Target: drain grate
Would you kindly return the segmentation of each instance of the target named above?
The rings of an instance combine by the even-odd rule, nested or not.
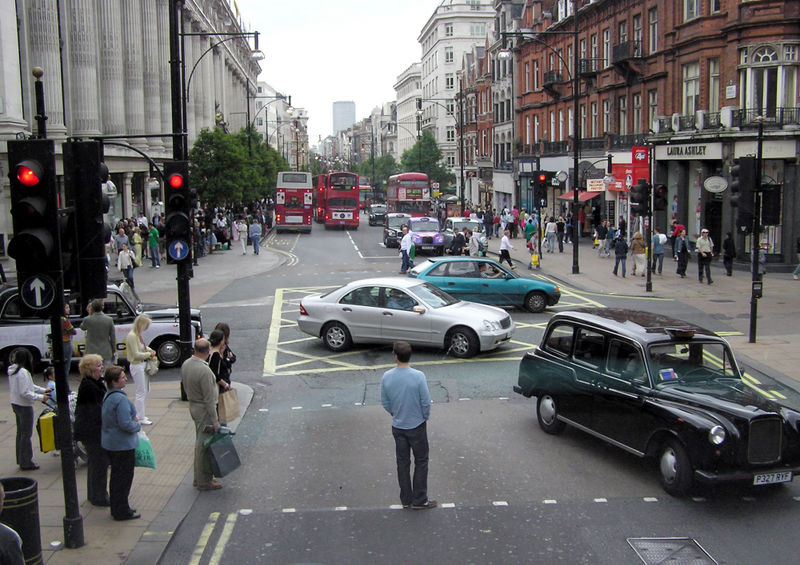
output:
[[[683,565],[718,565],[717,561],[712,558],[694,539],[688,538],[627,538],[629,543],[643,563],[650,565],[654,564]]]

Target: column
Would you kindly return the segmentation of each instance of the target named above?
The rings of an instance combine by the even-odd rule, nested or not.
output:
[[[143,58],[141,8],[141,0],[124,0],[122,7],[122,38],[121,45],[123,64],[124,103],[127,132],[132,135],[140,135],[145,133],[145,115],[143,77]],[[136,147],[146,150],[147,144],[145,138],[131,138],[130,143]]]
[[[204,68],[203,76],[204,80],[203,122],[206,127],[214,128],[215,120],[215,107],[216,95],[214,82],[215,66],[215,51],[213,48],[204,58],[203,62]]]
[[[145,133],[160,133],[168,130],[163,130],[161,124],[161,116],[159,58],[159,48],[157,27],[169,27],[163,24],[169,20],[158,21],[157,5],[151,0],[145,0],[141,5],[141,15],[142,27],[141,42],[142,40],[144,116]],[[164,148],[163,138],[157,137],[152,137],[148,139],[148,144],[151,151],[161,153]]]
[[[3,46],[0,50],[0,137],[12,137],[17,133],[28,129],[28,123],[23,119],[22,86],[20,82],[20,76],[31,76],[29,72],[21,75],[20,60],[16,46],[17,40],[16,9],[14,0],[0,0],[0,42],[5,41],[9,48]]]
[[[192,100],[196,94],[195,89],[195,80],[193,76],[191,87],[187,93],[188,97],[186,101],[186,113],[187,147],[191,148],[196,138],[196,132],[194,118],[194,113],[192,110]],[[185,52],[184,53],[184,62],[186,73],[185,79],[188,86],[188,78],[195,61],[194,36],[184,37]],[[189,17],[188,13],[184,12],[184,27],[187,32],[194,32],[193,24]]]
[[[191,100],[191,110],[194,114],[196,137],[203,127],[207,125],[204,120],[204,107],[205,97],[207,96],[205,79],[206,69],[205,65],[207,57],[200,59],[203,55],[208,46],[208,37],[195,36],[193,45],[197,48],[194,54],[194,63],[198,63],[193,80],[193,92]]]
[[[169,0],[157,0],[157,19],[159,23],[157,27],[158,41],[158,67],[160,98],[160,132],[172,132],[172,109],[171,76],[169,40],[169,25],[164,23],[169,21]],[[165,148],[165,156],[168,152],[171,156],[173,146],[172,138],[161,138]]]
[[[102,126],[101,130],[105,135],[126,134],[125,121],[125,115],[122,49],[120,47],[120,39],[122,32],[121,0],[97,0],[96,4],[98,13],[97,22],[98,26],[97,33],[99,46],[100,78],[100,99]]]
[[[98,85],[98,46],[96,13],[94,9],[95,0],[69,0],[66,9],[68,16],[67,26],[68,40],[68,73],[70,120],[70,135],[78,137],[96,135],[100,134],[100,103]]]
[[[31,74],[31,68],[39,66],[45,71],[43,77],[45,100],[46,126],[48,137],[64,137],[66,133],[61,82],[61,70],[57,4],[56,0],[31,0],[25,4],[25,14],[27,26],[28,66],[21,74],[24,80],[30,80],[32,126],[35,132],[35,106]]]
[[[132,185],[135,173],[131,172],[126,172],[122,174],[123,180],[121,184],[122,189],[121,198],[122,209],[120,212],[122,218],[127,218],[131,216],[133,207],[132,202]]]

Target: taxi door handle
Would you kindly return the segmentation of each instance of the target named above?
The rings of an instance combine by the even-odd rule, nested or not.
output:
[[[352,312],[352,309],[348,307],[344,307],[341,309],[345,312]]]
[[[385,316],[393,316],[393,313],[390,311],[384,311],[382,314]]]

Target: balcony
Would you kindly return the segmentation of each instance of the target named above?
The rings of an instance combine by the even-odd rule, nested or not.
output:
[[[619,72],[624,75],[628,84],[632,84],[637,76],[642,74],[637,65],[643,54],[641,41],[625,41],[612,47],[612,63]]]
[[[643,133],[637,133],[639,134],[617,135],[610,135],[610,149],[629,149],[635,146],[647,145],[647,135]]]
[[[543,86],[546,88],[553,85],[563,82],[563,78],[561,73],[556,71],[545,71],[543,75]]]
[[[797,126],[800,125],[800,108],[795,107],[791,108],[778,107],[764,110],[752,109],[738,109],[733,112],[732,126],[743,128],[757,128],[759,124],[758,117],[764,115],[764,125],[768,127],[781,127],[789,125]]]
[[[570,145],[568,140],[564,140],[562,141],[543,141],[541,144],[542,150],[542,154],[546,155],[550,155],[567,154],[570,152]]]
[[[581,147],[581,151],[601,151],[606,149],[606,137],[593,137],[591,138],[582,138],[580,143]]]
[[[602,68],[602,58],[584,58],[579,60],[579,73],[581,77],[586,78],[594,77]]]

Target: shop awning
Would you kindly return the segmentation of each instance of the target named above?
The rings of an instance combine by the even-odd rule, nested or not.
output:
[[[579,202],[585,202],[603,193],[601,192],[595,192],[579,191]],[[574,191],[571,190],[559,196],[558,199],[573,201],[574,199]]]

